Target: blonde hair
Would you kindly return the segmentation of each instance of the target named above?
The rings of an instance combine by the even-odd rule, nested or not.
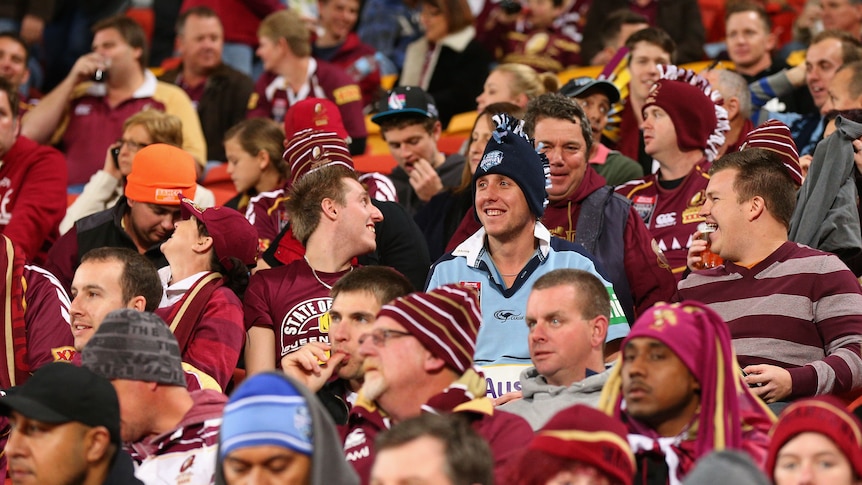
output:
[[[311,54],[311,43],[309,30],[303,21],[298,12],[292,9],[277,11],[266,17],[261,23],[258,30],[258,36],[267,38],[275,42],[282,38],[286,40],[287,44],[295,56],[300,57],[309,57]]]
[[[523,64],[513,63],[506,63],[496,67],[494,71],[510,74],[511,82],[509,86],[511,93],[515,96],[525,94],[530,101],[543,93],[554,92],[559,89],[559,80],[555,74],[547,72],[539,74],[531,67]]]
[[[182,147],[183,142],[182,125],[181,121],[177,116],[169,114],[153,109],[146,109],[133,115],[126,119],[123,125],[123,132],[133,126],[140,126],[147,130],[153,143],[163,143],[178,147]]]

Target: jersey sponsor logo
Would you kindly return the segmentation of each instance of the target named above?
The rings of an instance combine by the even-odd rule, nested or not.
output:
[[[523,313],[513,310],[507,310],[499,310],[494,313],[494,317],[502,322],[524,320],[524,316]]]
[[[344,448],[345,450],[357,447],[365,443],[366,443],[367,439],[363,429],[361,428],[357,428],[352,431],[346,436],[344,444]]]
[[[64,346],[62,347],[52,348],[51,351],[54,361],[72,361],[73,357],[77,352],[75,348],[71,346]]]
[[[366,445],[361,449],[356,451],[346,452],[346,460],[350,462],[357,461],[361,459],[370,457],[370,448]]]
[[[498,165],[502,162],[503,156],[502,151],[497,150],[493,150],[484,155],[480,162],[479,167],[485,172]]]
[[[92,111],[92,106],[88,104],[82,104],[77,105],[74,110],[74,116],[88,116]]]
[[[670,212],[657,215],[655,222],[655,228],[661,228],[668,227],[676,225],[677,221],[677,212]]]
[[[610,316],[609,325],[622,324],[628,323],[625,314],[613,287],[610,286],[606,287],[609,295],[611,305],[611,314]]]
[[[320,317],[327,313],[332,302],[330,297],[320,297],[306,300],[296,305],[285,314],[281,324],[281,342],[282,356],[297,349],[307,343],[317,341],[327,342],[330,340],[320,330]]]
[[[633,198],[632,204],[634,208],[646,225],[649,225],[651,217],[656,205],[657,200],[657,196],[646,196],[638,195]]]
[[[362,100],[361,99],[361,92],[357,84],[352,84],[335,89],[332,94],[336,105],[341,105]]]

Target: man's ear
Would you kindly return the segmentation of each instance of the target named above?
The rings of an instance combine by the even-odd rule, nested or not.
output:
[[[84,457],[88,463],[96,463],[102,461],[106,461],[105,459],[113,447],[111,441],[109,432],[105,426],[97,426],[88,429],[84,434],[83,439]]]
[[[446,367],[446,364],[444,360],[436,356],[429,351],[425,350],[424,351],[426,354],[424,361],[424,369],[429,373],[434,373],[438,372]]]
[[[337,219],[337,215],[339,207],[335,200],[331,198],[324,198],[321,202],[321,209],[324,216],[331,220]]]
[[[193,252],[197,254],[201,254],[206,252],[212,247],[213,243],[213,238],[210,236],[202,236],[198,238],[198,242],[192,247]]]
[[[605,342],[608,333],[609,321],[607,317],[603,315],[600,315],[595,317],[589,322],[591,326],[590,343],[593,348],[602,348]]]
[[[139,295],[135,296],[127,303],[126,307],[138,311],[145,311],[146,305],[146,297]]]
[[[431,134],[436,143],[439,140],[442,133],[442,125],[440,121],[436,121],[433,126]]]
[[[755,196],[749,201],[748,218],[749,222],[754,220],[760,217],[766,209],[765,204],[765,200],[760,196]]]

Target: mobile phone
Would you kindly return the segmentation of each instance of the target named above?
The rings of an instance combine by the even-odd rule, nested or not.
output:
[[[752,383],[747,385],[751,388],[756,387],[761,387],[765,384],[761,383]],[[749,374],[745,372],[741,367],[740,370],[740,371],[743,377],[747,377]]]
[[[500,7],[506,14],[513,15],[521,12],[522,8],[520,1],[516,0],[502,0],[499,4]]]
[[[119,169],[119,161],[118,159],[120,151],[120,147],[115,147],[110,150],[112,158],[117,169],[118,167]]]

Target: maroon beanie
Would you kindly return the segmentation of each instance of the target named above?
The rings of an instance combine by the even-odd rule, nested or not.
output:
[[[658,67],[663,76],[653,85],[642,109],[642,114],[649,107],[654,105],[663,109],[670,117],[676,132],[678,146],[682,151],[703,150],[708,160],[712,161],[725,141],[725,134],[730,128],[726,110],[721,105],[723,100],[717,90],[712,90],[707,80],[689,70],[671,65]]]
[[[791,135],[790,129],[783,123],[777,120],[768,120],[747,134],[745,142],[740,146],[740,151],[749,148],[762,148],[777,153],[781,158],[789,174],[797,186],[801,186],[803,181],[802,170],[799,161],[799,157],[796,145]]]
[[[354,165],[347,145],[344,139],[334,132],[306,130],[297,133],[287,141],[283,157],[290,167],[290,175],[288,181],[288,186],[293,186],[301,177],[315,169],[330,165],[341,165],[353,171]]]
[[[442,359],[452,368],[462,373],[472,366],[477,333],[481,322],[481,315],[477,292],[473,288],[461,285],[450,284],[442,286],[426,293],[418,292],[398,298],[383,306],[378,315],[393,318],[422,343],[422,345],[437,357]]]
[[[798,401],[785,408],[771,432],[771,438],[766,467],[767,473],[773,478],[778,453],[783,446],[797,435],[807,432],[819,433],[833,442],[848,460],[856,477],[862,477],[862,426],[857,418],[845,409],[842,402],[831,396],[822,396]]]
[[[596,468],[606,475],[613,478],[612,482],[630,485],[636,469],[635,460],[627,439],[627,429],[621,422],[589,406],[578,404],[558,412],[537,432],[529,445],[529,449],[538,450],[548,454],[581,462]]]

